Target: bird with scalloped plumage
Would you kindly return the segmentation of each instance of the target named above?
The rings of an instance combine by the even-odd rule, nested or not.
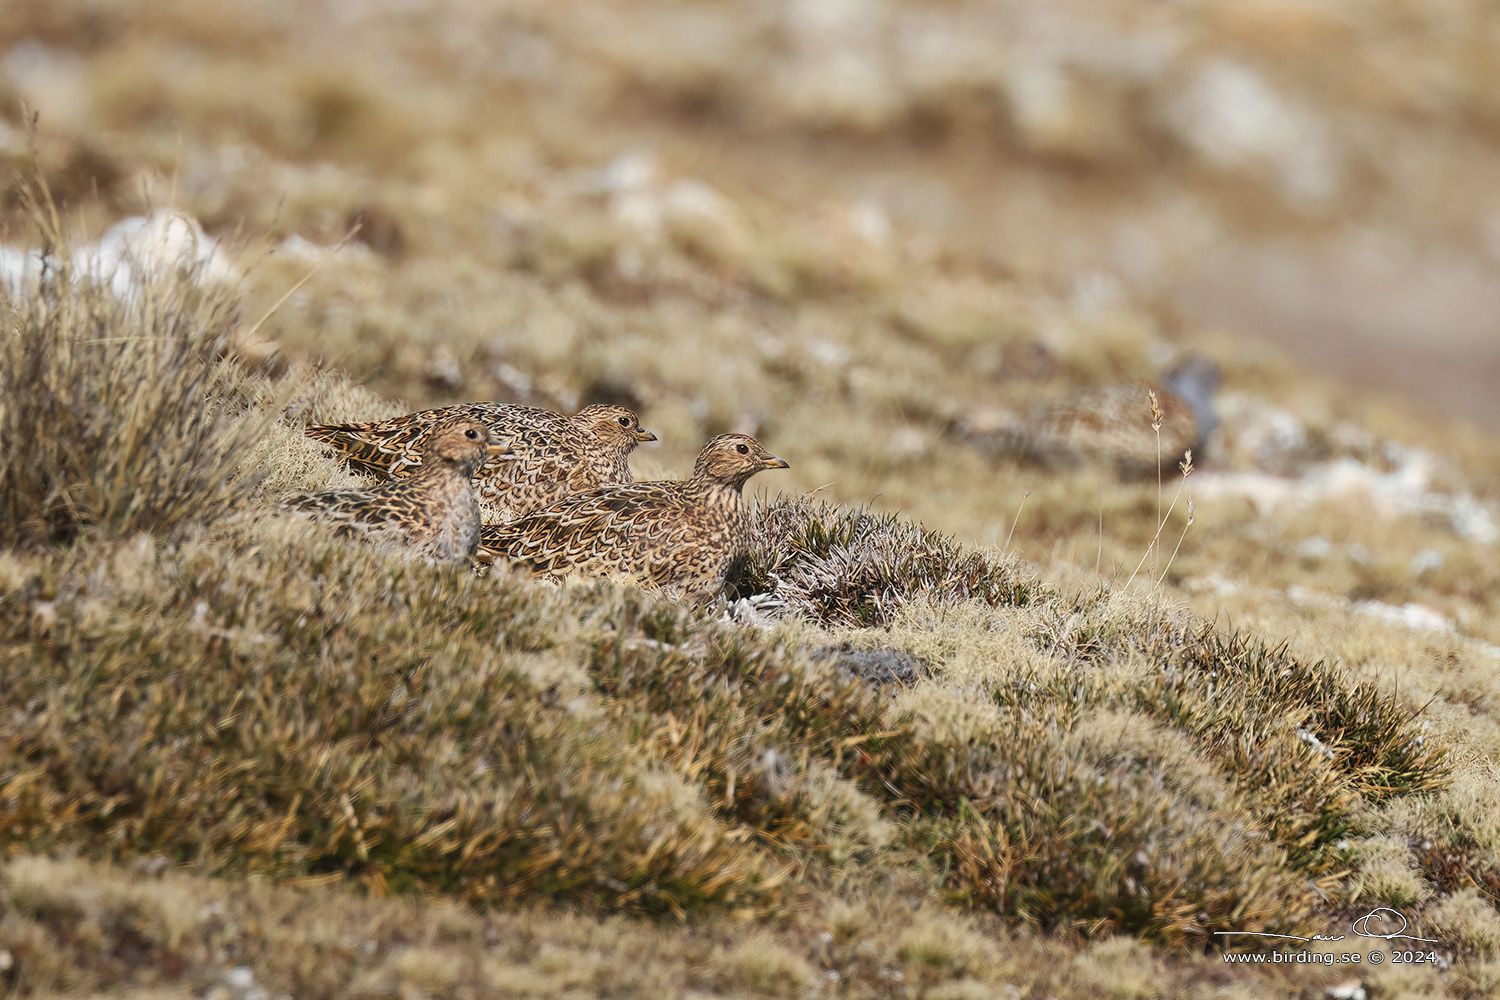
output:
[[[510,442],[509,459],[485,463],[476,473],[476,491],[491,520],[504,523],[573,492],[632,481],[628,458],[639,443],[657,440],[656,435],[641,428],[637,415],[627,408],[611,405],[591,405],[570,416],[535,407],[493,402],[477,402],[436,408],[367,423],[311,425],[305,433],[326,445],[354,469],[398,477],[409,474],[422,463],[419,450],[426,435],[442,422],[461,417],[485,422],[497,436]]]
[[[736,563],[748,552],[753,532],[743,504],[742,487],[760,471],[790,468],[787,462],[769,453],[755,437],[727,433],[711,439],[700,452],[692,474],[687,480],[647,482],[608,486],[573,494],[505,525],[484,526],[478,557],[481,562],[505,562],[546,578],[619,576],[636,583],[659,587],[673,595],[694,601],[709,600],[722,592]]]
[[[509,460],[509,443],[497,440],[489,426],[482,421],[461,417],[436,425],[416,447],[420,463],[404,478],[392,480],[368,490],[331,490],[287,499],[282,507],[337,525],[341,532],[409,547],[414,555],[436,562],[460,562],[473,558],[479,541],[480,508],[471,477],[488,462]]]

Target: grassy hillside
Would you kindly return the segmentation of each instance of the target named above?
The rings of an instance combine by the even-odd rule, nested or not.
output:
[[[1035,274],[797,185],[776,112],[729,114],[741,85],[702,70],[723,116],[770,146],[755,184],[693,146],[696,84],[642,78],[623,36],[596,71],[679,138],[653,152],[632,146],[621,120],[592,133],[586,72],[563,94],[439,57],[458,44],[433,23],[401,42],[387,24],[344,24],[370,51],[336,47],[337,10],[314,6],[294,33],[270,5],[188,4],[164,16],[131,5],[23,5],[2,32],[11,97],[53,95],[34,134],[9,102],[0,294],[0,985],[18,995],[1073,997],[1328,995],[1488,996],[1500,934],[1500,732],[1491,709],[1500,691],[1500,445],[1487,433],[1304,373],[1252,338],[1194,325],[1169,305],[1075,273]],[[708,435],[750,430],[793,466],[754,485],[758,549],[728,602],[694,609],[608,582],[561,587],[416,563],[276,510],[287,493],[360,482],[301,435],[299,426],[469,398],[632,405],[663,442],[632,457],[637,478],[682,474]],[[1147,383],[1189,353],[1211,356],[1225,372],[1220,427],[1191,475],[1141,481],[1100,462],[1040,467],[977,448],[970,427],[1085,388],[1134,384],[1148,435]],[[1222,953],[1273,951],[1273,940],[1217,932],[1338,935],[1375,907],[1397,908],[1440,957],[1436,965],[1228,965]],[[204,225],[158,217],[133,246],[130,274],[100,273],[117,219],[167,206]],[[1398,951],[1398,943],[1351,937],[1315,951]],[[537,10],[532,35],[563,31]]]

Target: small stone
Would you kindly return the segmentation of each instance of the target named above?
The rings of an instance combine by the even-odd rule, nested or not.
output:
[[[845,646],[826,646],[812,652],[813,662],[832,662],[836,669],[847,676],[856,677],[878,687],[894,684],[908,686],[930,675],[929,669],[923,662],[911,654],[901,650],[890,648],[860,650]]]

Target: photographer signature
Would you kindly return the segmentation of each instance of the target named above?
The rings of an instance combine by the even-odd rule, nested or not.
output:
[[[1407,927],[1407,920],[1400,912],[1388,907],[1379,907],[1355,920],[1350,927],[1355,936],[1385,940],[1406,940],[1427,943],[1440,943],[1435,939],[1428,939],[1404,933]],[[1342,941],[1347,935],[1328,935],[1316,934],[1310,937],[1264,932],[1242,931],[1216,931],[1215,936],[1241,935],[1290,940],[1305,943],[1320,941]],[[1397,924],[1396,929],[1389,933],[1379,933],[1372,929],[1372,924],[1383,927],[1388,923]]]

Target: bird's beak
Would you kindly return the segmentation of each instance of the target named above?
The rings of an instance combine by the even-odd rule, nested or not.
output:
[[[769,456],[762,460],[763,468],[770,469],[790,469],[789,463],[779,457]]]
[[[657,435],[649,431],[639,427],[636,432],[636,439],[640,442],[653,442],[658,440]]]
[[[506,440],[492,443],[488,446],[487,450],[490,457],[508,457],[512,456],[510,441]]]

